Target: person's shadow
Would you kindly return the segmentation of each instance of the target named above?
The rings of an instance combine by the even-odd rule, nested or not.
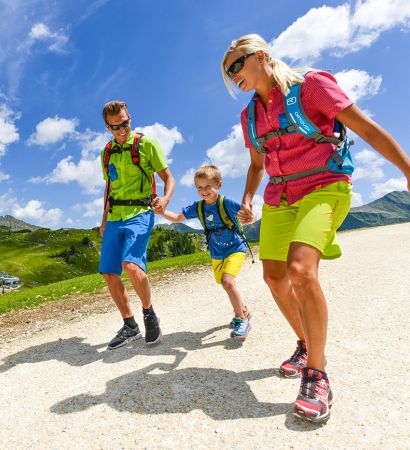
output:
[[[253,418],[273,416],[288,413],[291,407],[290,403],[271,403],[259,402],[248,385],[248,381],[264,379],[278,375],[278,369],[267,369],[247,371],[240,373],[222,369],[206,368],[194,368],[176,369],[174,364],[157,363],[121,376],[107,382],[105,392],[100,395],[81,394],[64,400],[52,406],[49,411],[56,414],[68,414],[83,411],[100,404],[106,404],[119,411],[143,414],[188,413],[193,410],[199,409],[215,420],[232,420],[242,418]]]
[[[36,363],[53,360],[64,362],[71,366],[80,367],[101,360],[105,363],[114,363],[130,359],[136,355],[155,356],[175,356],[175,364],[181,362],[188,352],[218,346],[222,346],[227,349],[234,349],[242,345],[243,341],[228,338],[216,341],[210,341],[218,331],[224,329],[227,325],[223,325],[201,332],[183,331],[164,335],[161,342],[155,346],[147,347],[143,338],[118,349],[112,350],[106,350],[107,343],[93,345],[83,342],[86,338],[78,337],[73,337],[66,339],[61,339],[25,349],[20,352],[5,357],[0,367],[0,374],[20,364]]]

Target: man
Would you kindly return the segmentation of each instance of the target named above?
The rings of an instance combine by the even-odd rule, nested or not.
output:
[[[115,349],[141,337],[140,329],[134,318],[127,290],[121,279],[122,269],[126,273],[142,304],[145,329],[145,339],[147,346],[159,342],[161,335],[159,321],[152,306],[149,280],[146,274],[146,254],[154,223],[154,213],[163,213],[175,188],[175,181],[169,169],[158,142],[148,137],[134,132],[131,128],[131,118],[125,102],[112,101],[105,104],[102,114],[106,127],[112,134],[114,139],[108,143],[101,153],[103,173],[106,184],[104,196],[104,209],[100,233],[102,237],[102,244],[99,271],[103,276],[108,286],[111,295],[124,320],[124,325],[108,345],[108,349]],[[156,172],[164,183],[164,197],[156,196],[154,172]]]

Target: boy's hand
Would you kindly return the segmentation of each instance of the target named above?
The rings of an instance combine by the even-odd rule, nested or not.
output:
[[[252,204],[250,203],[242,203],[241,208],[241,209],[238,213],[238,217],[239,221],[243,224],[249,224],[255,221],[256,217],[252,210]]]
[[[157,196],[152,200],[151,205],[155,214],[161,214],[165,211],[167,204],[168,206],[169,200],[165,197],[159,197]]]

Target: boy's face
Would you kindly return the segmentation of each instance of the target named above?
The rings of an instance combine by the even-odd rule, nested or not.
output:
[[[212,179],[204,178],[197,178],[194,180],[199,196],[204,200],[206,204],[212,204],[216,202],[218,196],[218,192],[221,187],[222,183],[216,181]]]

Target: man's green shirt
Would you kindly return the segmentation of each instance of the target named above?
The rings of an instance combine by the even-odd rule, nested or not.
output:
[[[133,164],[131,156],[131,149],[133,142],[135,133],[132,131],[126,142],[121,146],[114,140],[112,140],[112,149],[122,149],[121,153],[117,153],[111,154],[109,164],[109,171],[111,180],[110,185],[110,195],[117,200],[135,200],[150,197],[152,194],[152,182],[154,174],[162,171],[168,167],[165,157],[157,141],[146,136],[143,136],[139,144],[140,164],[148,176],[148,179],[137,166]],[[106,220],[111,221],[127,220],[152,208],[148,206],[122,206],[114,205]],[[108,178],[104,168],[104,148],[101,153],[101,161],[104,180],[107,182]]]

